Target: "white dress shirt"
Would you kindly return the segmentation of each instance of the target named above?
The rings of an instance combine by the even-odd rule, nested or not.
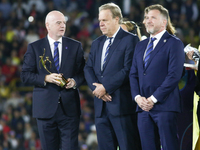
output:
[[[102,52],[101,63],[101,70],[103,70],[103,64],[104,60],[107,47],[109,43],[109,38],[111,37],[107,37],[107,38],[104,44]],[[114,40],[116,35],[120,29],[120,26],[119,28],[116,32],[112,37],[113,37],[111,41],[111,46]]]
[[[61,38],[57,40],[59,43],[58,43],[59,57],[59,66],[61,66],[61,60],[62,56],[61,58],[62,54],[62,36]],[[52,55],[53,59],[54,57],[54,42],[57,42],[54,40],[48,35],[47,36],[49,43]]]

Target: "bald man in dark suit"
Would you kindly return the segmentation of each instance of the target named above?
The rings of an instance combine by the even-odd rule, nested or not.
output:
[[[34,85],[33,96],[33,115],[37,120],[39,134],[42,145],[42,150],[59,150],[60,147],[63,150],[78,150],[78,137],[80,114],[80,103],[79,94],[77,89],[84,81],[84,77],[83,68],[85,64],[81,43],[72,39],[65,37],[64,36],[66,26],[66,22],[65,17],[61,12],[57,11],[52,11],[47,14],[45,22],[48,33],[47,37],[44,38],[29,44],[27,51],[25,55],[22,69],[21,78],[23,82],[32,84]],[[49,60],[45,64],[47,69],[40,64],[41,58],[44,55],[44,58],[49,57]],[[67,79],[67,83],[64,87],[61,83],[62,76]],[[44,49],[46,50],[44,54]],[[47,68],[49,71],[48,73]]]

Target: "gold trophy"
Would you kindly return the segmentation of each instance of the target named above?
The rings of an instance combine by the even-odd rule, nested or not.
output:
[[[51,61],[50,61],[48,56],[47,55],[45,60],[44,61],[45,51],[45,47],[44,49],[44,54],[42,56],[38,56],[40,57],[39,66],[41,70],[40,62],[41,64],[42,62],[42,65],[46,71],[50,73],[51,75],[51,72],[47,69],[46,64],[46,62],[49,62],[50,64],[50,69],[51,67]],[[65,87],[69,81],[68,81],[63,75],[61,80],[57,80],[60,81],[60,85],[61,87]]]

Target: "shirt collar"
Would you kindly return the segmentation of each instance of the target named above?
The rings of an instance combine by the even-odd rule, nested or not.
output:
[[[157,38],[155,39],[159,41],[163,35],[166,31],[167,30],[164,30],[154,36],[155,37],[153,38]],[[150,38],[153,37],[153,36],[150,36]]]
[[[47,36],[47,37],[49,41],[49,43],[50,45],[54,44],[55,40],[53,39],[48,35]],[[62,37],[57,40],[57,41],[62,44]]]
[[[120,26],[117,31],[114,33],[112,37],[113,37],[113,41],[119,31],[120,30]],[[108,36],[107,39],[109,38]]]

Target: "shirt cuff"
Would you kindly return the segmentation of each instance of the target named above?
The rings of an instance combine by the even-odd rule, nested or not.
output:
[[[150,97],[154,103],[158,103],[156,102],[158,101],[152,94],[151,97]]]
[[[44,80],[44,86],[46,86],[46,82]]]
[[[135,99],[135,102],[137,98],[142,96],[140,95],[136,95],[134,99]]]

